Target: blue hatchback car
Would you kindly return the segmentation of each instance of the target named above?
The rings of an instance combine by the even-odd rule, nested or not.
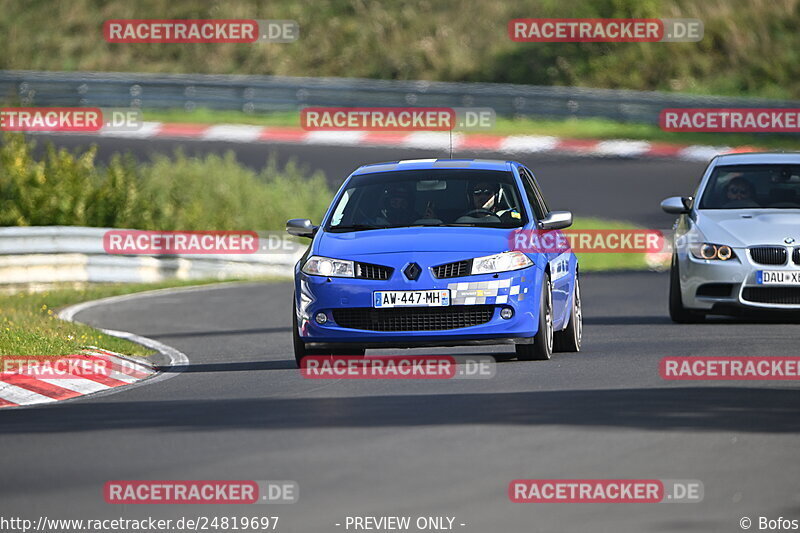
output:
[[[514,161],[424,159],[373,164],[360,167],[344,181],[319,227],[306,218],[287,221],[288,233],[313,239],[310,246],[295,268],[293,310],[293,346],[298,365],[306,355],[363,355],[366,348],[398,348],[484,344],[515,344],[518,360],[548,360],[554,351],[578,351],[581,345],[582,319],[577,259],[571,251],[528,253],[513,249],[511,235],[523,230],[558,230],[572,225],[571,212],[549,210],[531,171]]]

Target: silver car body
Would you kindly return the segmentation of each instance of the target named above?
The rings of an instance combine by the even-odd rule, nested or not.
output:
[[[716,167],[726,165],[800,165],[800,153],[749,153],[718,156],[711,161],[693,198],[697,199],[689,212],[681,215],[675,225],[675,260],[678,266],[680,291],[684,307],[688,310],[725,313],[733,309],[749,309],[800,310],[800,285],[764,285],[759,283],[759,272],[774,271],[800,274],[800,209],[778,208],[702,209],[697,206]],[[705,242],[728,245],[736,255],[728,261],[698,259],[690,251],[690,245]]]

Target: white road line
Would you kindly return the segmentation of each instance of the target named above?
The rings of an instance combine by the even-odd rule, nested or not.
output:
[[[366,132],[358,131],[311,131],[306,136],[302,142],[306,144],[344,145],[361,145]]]
[[[0,398],[7,401],[15,403],[15,404],[24,405],[47,403],[57,401],[54,399],[34,392],[11,384],[10,383],[0,382]]]
[[[162,125],[160,122],[143,122],[141,127],[139,129],[131,131],[116,131],[112,129],[107,129],[104,127],[99,133],[100,136],[105,137],[134,138],[149,138],[155,136],[160,132]]]
[[[77,378],[73,379],[69,378],[56,378],[54,379],[40,379],[40,381],[85,395],[109,389],[111,387],[88,379]]]
[[[264,128],[260,126],[226,124],[210,126],[203,134],[202,138],[206,140],[241,142],[254,142],[258,140]]]
[[[500,144],[499,150],[509,152],[529,152],[533,153],[538,152],[550,151],[554,149],[559,141],[558,138],[550,136],[507,136]]]
[[[681,150],[678,154],[678,158],[682,159],[698,161],[707,161],[720,154],[726,153],[731,151],[731,147],[721,147],[697,145],[692,145]]]
[[[598,143],[594,151],[599,155],[634,157],[647,152],[650,148],[650,143],[643,141],[621,140],[609,140]]]
[[[450,134],[446,132],[416,132],[407,135],[400,145],[406,148],[430,149],[437,150],[447,150],[450,146]],[[453,146],[456,150],[461,139],[460,134],[454,133],[452,135]]]

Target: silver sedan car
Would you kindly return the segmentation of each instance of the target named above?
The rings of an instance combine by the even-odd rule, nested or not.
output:
[[[707,314],[734,314],[746,310],[794,312],[800,317],[800,153],[743,153],[717,156],[709,163],[694,197],[669,197],[660,205],[667,213],[680,215],[674,226],[675,233],[670,278],[669,309],[672,320],[681,323],[701,322]]]

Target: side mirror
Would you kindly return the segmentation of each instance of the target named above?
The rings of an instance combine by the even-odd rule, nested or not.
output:
[[[573,214],[569,211],[550,211],[539,223],[540,229],[547,230],[558,230],[567,228],[573,224]]]
[[[286,231],[290,234],[295,236],[312,238],[318,229],[318,226],[314,226],[310,219],[292,219],[286,222]]]
[[[677,215],[689,213],[691,209],[691,203],[693,199],[690,197],[681,197],[678,196],[665,199],[661,204],[662,210],[669,214],[675,214]]]

